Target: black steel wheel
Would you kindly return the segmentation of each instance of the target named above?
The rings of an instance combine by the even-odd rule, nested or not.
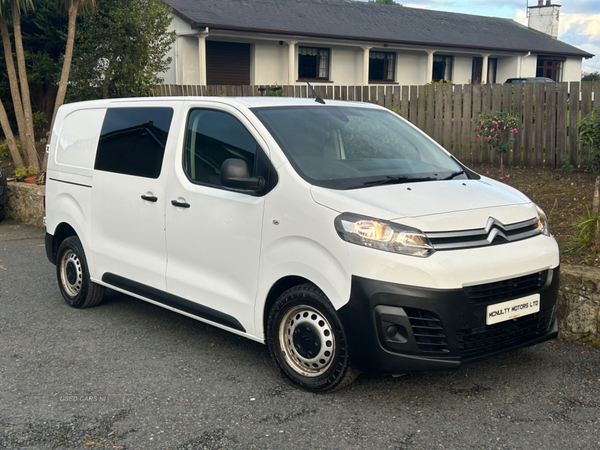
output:
[[[287,290],[276,300],[270,312],[267,323],[267,340],[271,355],[285,376],[295,385],[314,392],[327,392],[343,388],[352,382],[358,375],[351,366],[344,330],[335,311],[322,291],[313,285],[305,284]]]
[[[58,251],[57,260],[57,274],[58,282],[61,293],[68,304],[75,308],[85,308],[98,305],[103,299],[105,288],[91,281],[85,255],[79,238],[74,235],[65,239],[61,244]]]

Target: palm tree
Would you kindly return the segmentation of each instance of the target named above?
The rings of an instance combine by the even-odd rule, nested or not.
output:
[[[15,167],[23,167],[24,165],[23,161],[19,152],[9,121],[6,111],[2,102],[0,100],[0,125],[4,131],[8,145],[11,157]]]
[[[20,21],[21,10],[26,11],[34,7],[33,0],[0,0],[0,26],[9,80],[18,127],[19,135],[22,142],[25,154],[29,164],[39,170],[39,164],[35,144],[31,106],[26,71],[24,53],[21,34]],[[15,69],[8,29],[6,22],[6,13],[8,4],[12,13],[13,29],[17,59],[18,75]],[[12,135],[12,129],[7,133]],[[6,125],[2,124],[4,129]]]

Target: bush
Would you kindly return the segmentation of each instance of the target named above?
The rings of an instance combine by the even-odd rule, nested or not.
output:
[[[32,114],[35,140],[39,141],[46,136],[46,129],[48,125],[48,121],[44,112],[38,111]]]
[[[589,147],[590,151],[590,157],[583,165],[584,168],[595,173],[600,173],[600,106],[593,109],[588,116],[580,121],[579,130],[579,138],[581,143]]]
[[[5,158],[9,158],[11,157],[10,152],[10,150],[7,142],[1,145],[0,146],[0,155]],[[22,150],[22,146],[20,142],[21,141],[16,141],[17,147],[20,152]]]

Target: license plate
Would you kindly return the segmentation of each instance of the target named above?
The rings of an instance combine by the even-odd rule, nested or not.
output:
[[[486,314],[486,324],[489,325],[513,319],[538,312],[540,309],[540,294],[534,294],[529,296],[509,301],[488,306]]]

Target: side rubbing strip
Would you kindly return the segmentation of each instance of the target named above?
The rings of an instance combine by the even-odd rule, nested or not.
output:
[[[243,332],[247,331],[238,320],[231,316],[202,305],[168,293],[146,285],[127,279],[111,273],[105,273],[102,277],[103,282],[135,294],[163,304],[193,315],[228,327]]]
[[[56,179],[54,178],[49,178],[49,180],[61,183],[69,184],[84,187],[89,188],[93,187],[90,185],[82,184],[68,181]]]

